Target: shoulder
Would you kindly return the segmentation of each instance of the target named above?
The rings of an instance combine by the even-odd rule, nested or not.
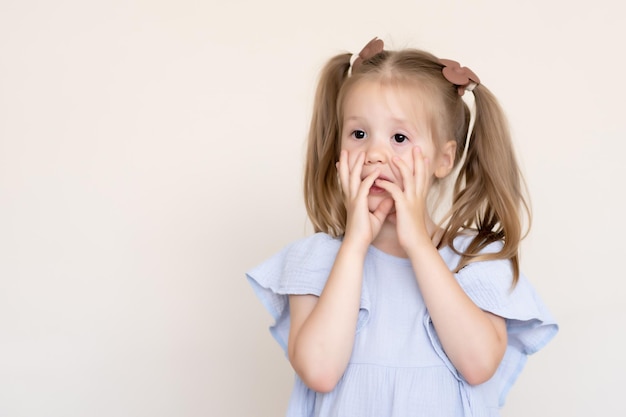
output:
[[[461,259],[461,253],[465,252],[476,236],[474,233],[465,233],[455,237],[451,245],[441,248],[439,252],[442,257],[450,269],[455,269]],[[490,243],[485,247],[480,250],[479,254],[483,254],[496,253],[502,250],[504,243],[501,241],[496,241]],[[503,260],[501,261],[496,261],[474,262],[479,263],[484,267],[504,265],[510,265],[509,260]],[[468,266],[473,264],[471,262]]]
[[[341,238],[334,238],[327,234],[319,232],[293,242],[284,248],[281,252],[282,256],[286,262],[292,263],[296,263],[301,267],[307,268],[311,266],[325,264],[329,262],[332,264],[341,245]]]
[[[320,281],[323,276],[328,274],[334,262],[341,243],[340,238],[334,238],[324,233],[317,233],[294,241],[255,267],[248,271],[247,275],[257,281],[276,287],[280,287],[298,281]]]
[[[285,250],[295,252],[299,251],[324,250],[329,250],[338,249],[341,244],[341,238],[335,238],[325,233],[318,232],[295,241],[286,246]]]
[[[465,233],[459,235],[454,238],[452,245],[454,249],[460,252],[464,252],[468,247],[477,235],[474,233]],[[498,252],[502,249],[504,242],[502,241],[495,241],[490,243],[484,248],[479,252],[482,254],[494,253]]]

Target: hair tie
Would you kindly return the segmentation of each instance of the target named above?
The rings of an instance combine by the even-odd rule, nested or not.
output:
[[[466,67],[461,67],[459,63],[455,61],[446,59],[440,59],[440,64],[443,65],[442,72],[443,76],[450,82],[456,86],[457,86],[458,95],[463,96],[466,90],[471,92],[480,83],[480,79],[478,77],[473,71]]]
[[[350,61],[350,66],[348,72],[348,77],[352,76],[353,69],[357,68],[363,61],[371,58],[379,53],[383,52],[384,48],[384,42],[376,37],[369,41],[366,45],[358,54],[352,54]]]
[[[352,74],[352,71],[354,64],[359,57],[359,54],[352,54],[350,60],[350,65],[348,71],[348,76],[349,78]]]

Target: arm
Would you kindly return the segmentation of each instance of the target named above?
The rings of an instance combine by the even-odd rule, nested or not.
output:
[[[413,167],[409,167],[404,161],[396,158],[394,162],[403,179],[404,189],[385,181],[378,181],[377,184],[389,191],[395,201],[397,216],[396,228],[399,242],[411,261],[417,281],[434,326],[445,352],[454,366],[470,384],[479,384],[491,378],[497,369],[506,350],[507,340],[505,320],[478,308],[462,289],[440,255],[432,241],[426,225],[429,218],[426,212],[426,198],[432,174],[429,167],[429,162],[423,155],[418,146],[412,150]]]
[[[360,304],[363,264],[365,252],[344,243],[340,249],[324,289],[319,298],[312,295],[289,296],[291,320],[288,348],[289,359],[294,369],[306,385],[317,392],[329,392],[334,388],[346,369],[353,347]]]
[[[360,302],[364,259],[369,245],[379,232],[383,223],[393,204],[391,199],[383,200],[373,213],[369,211],[367,201],[369,190],[379,173],[375,171],[361,181],[361,169],[365,156],[362,152],[350,165],[347,151],[342,151],[338,167],[347,213],[347,223],[343,240],[324,288],[319,298],[311,295],[299,296],[289,296],[291,320],[288,344],[288,355],[294,369],[306,385],[317,392],[327,392],[333,389],[345,371],[353,349]]]
[[[430,240],[415,241],[409,254],[425,303],[445,352],[455,367],[470,384],[480,384],[491,378],[497,369],[505,352],[507,344],[506,324],[503,318],[484,311],[477,307],[462,289]]]

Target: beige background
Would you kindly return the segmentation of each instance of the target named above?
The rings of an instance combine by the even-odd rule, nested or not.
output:
[[[380,36],[390,48],[417,46],[470,66],[500,99],[508,114],[535,208],[535,226],[523,249],[523,268],[559,320],[562,332],[546,349],[533,356],[503,410],[503,417],[624,415],[624,290],[624,169],[626,91],[623,16],[616,1],[417,1],[321,0],[306,3],[283,0],[253,1],[158,1],[0,0],[0,417],[141,416],[282,416],[292,383],[292,371],[267,329],[271,320],[246,283],[243,273],[288,243],[310,232],[301,200],[302,158],[314,87],[320,65],[334,53],[359,50],[372,36]]]

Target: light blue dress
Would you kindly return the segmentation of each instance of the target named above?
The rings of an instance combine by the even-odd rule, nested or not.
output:
[[[482,309],[506,318],[508,333],[508,348],[496,373],[488,382],[474,386],[468,384],[452,365],[441,346],[420,292],[409,260],[389,255],[370,246],[365,260],[360,310],[353,352],[345,373],[331,393],[318,393],[311,390],[297,376],[288,407],[287,417],[402,417],[416,416],[437,417],[497,417],[508,392],[523,368],[528,355],[535,353],[553,338],[559,328],[525,276],[521,275],[517,285],[511,289],[512,271],[509,261],[488,261],[472,263],[456,274],[458,282],[472,300]],[[255,292],[276,322],[269,329],[286,353],[290,321],[288,294],[307,294],[320,295],[342,241],[320,232],[293,243],[246,274]],[[449,248],[442,248],[439,253],[452,270],[457,264],[460,257]],[[455,247],[462,250],[471,241],[467,236],[455,239]],[[489,246],[485,251],[496,251],[500,243]]]

